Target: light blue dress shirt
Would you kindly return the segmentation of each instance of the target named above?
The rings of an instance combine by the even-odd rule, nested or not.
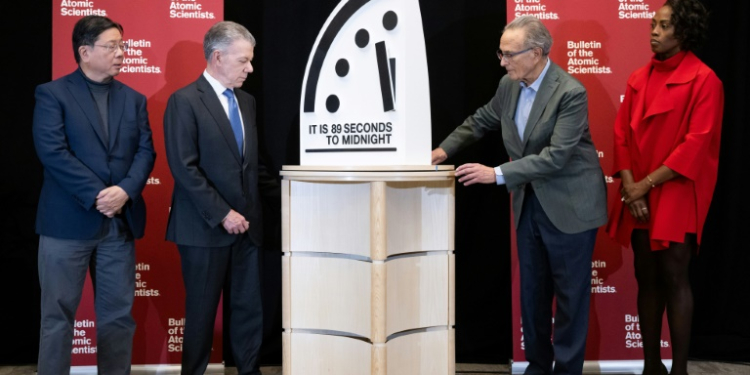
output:
[[[522,140],[527,123],[537,92],[550,65],[550,59],[548,58],[545,67],[537,79],[528,87],[524,82],[519,82],[521,88],[521,92],[518,101],[514,119],[516,124],[519,136]],[[498,185],[506,184],[500,166],[494,168],[496,176],[496,180]]]

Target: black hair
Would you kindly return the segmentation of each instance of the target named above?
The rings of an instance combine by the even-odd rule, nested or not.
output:
[[[700,0],[667,0],[664,5],[671,7],[672,13],[670,22],[674,25],[674,37],[680,41],[680,48],[683,50],[693,51],[701,47],[707,39],[708,27],[708,12]]]
[[[123,26],[106,17],[100,16],[85,16],[76,22],[73,30],[72,39],[73,50],[76,63],[80,64],[79,48],[84,45],[93,46],[100,34],[107,30],[114,28],[118,29],[123,34]]]

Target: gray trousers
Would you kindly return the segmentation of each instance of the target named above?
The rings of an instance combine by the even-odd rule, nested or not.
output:
[[[105,223],[99,236],[91,240],[72,240],[40,236],[38,265],[41,290],[41,323],[38,368],[38,375],[57,375],[70,373],[75,314],[81,299],[85,278],[90,265],[95,297],[97,361],[98,374],[130,374],[130,368],[133,338],[136,324],[131,314],[135,288],[135,248],[133,238],[122,219],[114,218]]]

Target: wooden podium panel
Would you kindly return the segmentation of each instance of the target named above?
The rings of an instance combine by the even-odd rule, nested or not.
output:
[[[318,330],[333,330],[370,338],[371,323],[370,319],[371,303],[371,263],[354,260],[322,257],[292,256],[290,260],[291,299],[294,303],[291,312],[291,328]]]
[[[310,375],[371,375],[371,344],[361,340],[342,336],[318,334],[295,333],[291,335],[290,350],[292,354],[290,363],[285,362],[283,372],[287,375],[287,366],[291,367],[291,373]]]
[[[364,167],[335,167],[285,166],[282,172],[282,307],[283,375],[334,374],[364,374],[373,375],[404,374],[415,375],[452,374],[455,370],[455,344],[453,327],[455,323],[454,174],[452,166]]]
[[[290,231],[294,237],[291,243],[292,251],[319,252],[360,255],[366,257],[370,257],[370,216],[369,212],[370,200],[370,184],[365,182],[317,182],[291,181],[291,188],[294,192],[295,199],[291,200],[290,219]],[[329,235],[320,235],[325,232]]]
[[[449,303],[448,286],[448,252],[444,252],[436,254],[427,253],[423,255],[398,258],[386,262],[387,272],[387,306],[398,306],[398,308],[387,308],[386,329],[386,335],[390,335],[407,330],[437,326],[448,326]]]
[[[440,251],[453,250],[453,230],[445,230],[447,224],[453,227],[454,215],[454,207],[453,180],[444,181],[414,182],[390,182],[386,183],[387,209],[387,256],[404,253],[426,251]]]
[[[455,375],[455,353],[454,349],[455,335],[455,329],[442,327],[437,329],[396,337],[388,341],[387,364],[387,375]]]

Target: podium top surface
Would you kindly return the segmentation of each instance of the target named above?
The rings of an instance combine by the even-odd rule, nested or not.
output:
[[[309,166],[287,165],[282,167],[280,174],[285,180],[346,181],[431,181],[451,179],[455,177],[454,167],[450,165],[416,165],[394,166]]]
[[[380,171],[392,171],[405,172],[416,171],[420,172],[429,171],[453,171],[455,166],[449,165],[395,165],[373,166],[312,166],[290,165],[286,165],[282,167],[282,171],[355,171],[359,172]]]

